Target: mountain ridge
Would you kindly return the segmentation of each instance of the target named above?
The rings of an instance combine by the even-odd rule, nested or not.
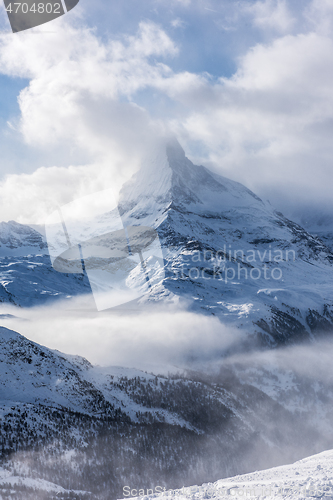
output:
[[[163,280],[157,273],[149,290],[138,302],[138,307],[143,307],[149,302],[180,302],[193,311],[218,316],[222,323],[230,324],[246,331],[261,344],[274,347],[286,343],[312,340],[323,333],[329,334],[333,327],[333,253],[323,242],[270,206],[244,186],[192,163],[175,139],[156,148],[137,173],[121,188],[118,209],[124,226],[142,226],[154,228],[160,237],[165,265]],[[57,273],[52,267],[48,255],[39,255],[40,251],[47,252],[44,237],[34,229],[11,222],[2,226],[7,232],[3,239],[10,255],[0,257],[0,300],[22,306],[28,306],[84,293],[88,295],[92,292],[86,275]],[[117,219],[114,213],[101,215],[100,227],[107,228],[106,217],[110,219],[110,228]],[[11,251],[26,253],[31,250],[31,242],[35,243],[33,255],[12,256]]]
[[[331,435],[330,403],[333,399],[333,393],[329,381],[320,383],[315,379],[307,381],[304,387],[283,366],[268,372],[265,366],[241,367],[240,363],[221,363],[221,371],[214,374],[191,372],[166,376],[150,374],[136,369],[117,367],[95,367],[83,358],[64,354],[32,342],[18,333],[0,327],[0,467],[16,472],[15,477],[30,477],[35,487],[39,479],[48,481],[66,490],[81,490],[77,497],[105,500],[113,495],[119,498],[122,487],[131,480],[140,486],[153,483],[176,488],[198,481],[214,480],[297,459],[323,449],[323,443],[333,446]],[[326,413],[325,440],[317,429],[317,423]],[[322,399],[315,417],[313,414],[313,404],[321,393],[326,394],[326,404]],[[272,419],[282,425],[281,430],[271,425]],[[295,403],[290,406],[290,396]],[[307,405],[301,404],[307,397]]]

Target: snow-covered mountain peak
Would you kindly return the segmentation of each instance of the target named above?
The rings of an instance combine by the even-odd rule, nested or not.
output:
[[[128,218],[145,219],[145,223],[150,224],[156,227],[164,220],[166,212],[169,208],[174,208],[191,213],[204,214],[214,214],[228,211],[243,207],[249,208],[254,207],[257,211],[266,213],[267,209],[261,199],[241,184],[214,173],[203,166],[193,164],[186,156],[184,150],[176,139],[171,139],[158,145],[150,155],[143,163],[141,168],[121,190],[119,200],[119,208],[124,221]]]
[[[171,192],[172,200],[176,205],[185,206],[200,204],[203,205],[206,200],[206,192],[215,193],[220,197],[229,190],[224,185],[211,175],[213,174],[204,167],[195,165],[185,156],[185,153],[178,142],[175,140],[167,143],[166,148],[166,153],[169,167],[172,172]]]
[[[32,228],[14,221],[0,222],[0,256],[15,256],[33,254],[47,254],[47,246],[45,240],[39,232]]]
[[[122,187],[119,202],[119,212],[125,226],[150,226],[158,231],[166,262],[166,279],[151,289],[147,300],[163,300],[167,297],[182,296],[192,301],[195,310],[204,309],[220,316],[224,322],[231,322],[251,331],[260,329],[264,331],[269,343],[284,342],[286,336],[290,336],[290,325],[299,332],[298,337],[308,339],[313,331],[325,328],[332,324],[333,318],[330,284],[333,256],[329,249],[318,239],[274,209],[269,203],[265,203],[245,186],[215,173],[203,166],[194,165],[185,155],[184,151],[175,139],[159,146],[132,179]]]

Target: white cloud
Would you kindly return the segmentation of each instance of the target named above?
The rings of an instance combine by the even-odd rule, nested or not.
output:
[[[161,57],[176,54],[176,48],[170,38],[153,23],[141,23],[137,36],[127,37],[126,44],[116,40],[103,44],[94,33],[87,29],[75,29],[63,21],[54,35],[46,34],[42,37],[23,32],[14,38],[6,36],[1,36],[0,68],[1,72],[11,76],[18,76],[31,79],[30,85],[21,92],[19,99],[21,114],[20,129],[26,141],[31,144],[46,145],[63,141],[69,141],[96,154],[104,154],[106,137],[101,130],[94,134],[95,121],[91,124],[85,115],[86,111],[91,119],[92,108],[96,107],[99,114],[102,107],[109,107],[110,120],[113,124],[113,103],[118,102],[121,96],[131,97],[135,92],[167,77],[170,73],[169,68],[161,63],[148,61],[150,56]],[[103,105],[99,106],[99,99],[103,99]],[[109,125],[103,116],[104,126]],[[134,106],[132,113],[138,113]]]
[[[84,151],[87,157],[87,166],[64,168],[39,168],[31,175],[7,175],[0,184],[2,219],[12,218],[25,222],[40,222],[48,207],[93,190],[112,186],[117,189],[126,178],[137,169],[139,160],[159,132],[159,124],[152,121],[147,112],[131,101],[133,94],[151,85],[160,86],[163,81],[172,75],[171,70],[157,59],[167,56],[172,57],[178,52],[175,45],[162,29],[150,22],[141,23],[137,35],[124,37],[123,41],[110,41],[103,43],[92,30],[75,28],[60,18],[56,33],[35,35],[29,32],[18,33],[13,37],[0,34],[0,72],[13,77],[29,78],[30,84],[20,93],[19,100],[21,115],[14,126],[28,145],[52,151],[56,148],[80,151],[81,158]]]
[[[332,178],[331,163],[332,149],[331,132],[333,120],[333,43],[331,38],[314,33],[284,36],[267,45],[259,44],[250,50],[239,62],[238,70],[232,78],[223,78],[217,83],[207,82],[185,93],[179,92],[177,96],[188,109],[188,115],[181,120],[173,120],[172,126],[183,139],[202,142],[210,153],[210,160],[219,165],[225,175],[229,175],[261,193],[272,195],[272,186],[276,191],[275,203],[283,191],[295,201],[314,201],[320,197],[331,203],[331,190]]]
[[[55,167],[41,167],[31,174],[16,174],[8,175],[0,184],[0,209],[3,220],[13,219],[21,223],[31,223],[44,224],[47,217],[54,209],[84,195],[102,190],[116,185],[114,174],[114,170],[121,170],[124,165],[122,160],[115,157],[113,163],[113,168],[109,170],[107,164],[96,164],[85,166]]]
[[[0,36],[0,71],[11,76],[29,78],[30,84],[20,95],[21,116],[17,127],[28,144],[42,148],[52,147],[79,150],[87,155],[87,166],[67,169],[38,169],[33,175],[9,176],[0,184],[3,217],[28,221],[30,216],[37,220],[54,198],[59,203],[68,202],[72,185],[72,196],[82,195],[96,187],[118,186],[138,167],[139,159],[155,135],[171,129],[189,146],[195,141],[205,151],[209,151],[208,157],[196,159],[218,168],[222,173],[246,184],[254,190],[278,203],[283,193],[295,202],[325,199],[331,204],[331,173],[333,113],[333,44],[331,35],[323,27],[323,19],[333,12],[332,0],[312,1],[310,8],[306,3],[304,16],[313,12],[313,22],[308,30],[298,34],[278,35],[269,43],[262,42],[249,49],[238,61],[238,69],[232,77],[215,79],[206,73],[201,74],[188,71],[173,72],[169,62],[180,50],[166,33],[154,23],[142,22],[136,35],[119,37],[115,40],[101,41],[94,31],[69,25],[66,19],[57,20],[57,33],[37,36],[30,33],[21,33],[14,37]],[[293,21],[287,1],[266,1],[252,3],[250,16],[267,27],[274,25],[280,33],[291,28]],[[147,109],[153,108],[154,119],[144,108],[146,102],[139,97],[146,92]],[[159,108],[159,96],[171,105]],[[54,184],[55,171],[62,181]]]
[[[152,22],[141,22],[136,36],[126,36],[119,40],[101,41],[92,30],[76,28],[68,24],[66,20],[59,19],[56,32],[37,35],[30,32],[17,33],[14,37],[0,36],[0,72],[10,76],[30,79],[30,84],[19,94],[20,118],[10,126],[20,132],[28,145],[52,151],[58,148],[66,150],[80,150],[80,158],[84,151],[87,157],[87,166],[64,168],[39,168],[31,175],[7,175],[0,184],[2,219],[10,218],[25,222],[40,222],[50,207],[89,192],[111,186],[117,189],[138,167],[140,158],[158,135],[164,131],[163,122],[152,120],[147,112],[133,101],[135,94],[148,88],[154,88],[162,92],[169,88],[169,94],[183,92],[201,82],[201,78],[187,72],[174,75],[170,68],[160,60],[165,57],[174,57],[177,53],[177,47],[164,31]]]
[[[260,0],[249,6],[244,8],[253,15],[253,21],[255,26],[267,30],[274,30],[281,33],[286,33],[295,25],[295,21],[288,7],[287,0]]]
[[[311,28],[317,32],[327,36],[331,36],[333,27],[333,0],[312,0],[305,10],[304,14]]]
[[[221,355],[233,346],[244,339],[244,335],[230,327],[225,326],[215,317],[195,314],[176,306],[162,308],[158,306],[136,312],[131,310],[120,313],[109,311],[98,313],[81,297],[68,303],[61,305],[24,309],[19,312],[8,305],[1,305],[1,313],[9,313],[27,320],[8,318],[5,326],[19,332],[29,339],[51,348],[71,354],[76,354],[86,357],[90,362],[106,366],[126,366],[161,372],[193,365],[221,359]]]
[[[182,19],[178,18],[175,19],[171,21],[171,26],[174,28],[183,28],[187,25],[186,24]]]

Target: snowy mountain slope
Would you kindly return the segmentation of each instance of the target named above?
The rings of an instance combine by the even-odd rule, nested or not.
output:
[[[326,246],[332,250],[333,250],[333,225],[332,210],[328,208],[316,209],[309,210],[303,208],[302,211],[298,211],[294,213],[295,220],[299,222],[307,231],[321,239]]]
[[[51,300],[69,298],[76,295],[86,294],[90,294],[91,290],[89,282],[86,276],[78,274],[67,274],[59,273],[53,269],[48,255],[28,255],[7,257],[0,258],[0,302],[9,302],[15,305],[26,307],[34,305],[40,305]]]
[[[87,277],[79,274],[75,275],[58,273],[52,268],[45,236],[34,228],[10,220],[10,223],[0,222],[0,302],[7,302],[24,307],[40,304],[57,299],[65,299],[76,295],[92,293]]]
[[[81,374],[91,365],[86,360],[77,358],[75,365],[59,354],[29,341],[16,332],[0,327],[0,334],[0,400],[2,404],[7,405],[17,402],[27,404],[40,404],[89,413],[112,411],[110,407],[100,396],[97,389],[87,382]],[[99,399],[101,404],[96,404]]]
[[[208,484],[171,491],[166,491],[161,487],[156,487],[147,492],[147,489],[141,491],[135,488],[125,487],[123,491],[125,498],[129,498],[132,492],[139,493],[139,499],[143,497],[147,500],[157,498],[164,500],[174,497],[180,500],[193,499],[205,499],[214,498],[219,499],[232,497],[237,498],[250,498],[261,500],[278,497],[282,499],[307,498],[333,498],[333,482],[332,478],[333,460],[333,449],[301,460],[293,464],[233,477]]]
[[[254,357],[243,355],[232,357],[224,361],[222,373],[224,378],[228,372],[230,377],[236,379],[243,385],[256,388],[277,403],[281,405],[309,428],[318,430],[317,443],[320,450],[328,447],[326,436],[331,436],[332,430],[332,419],[331,410],[333,403],[333,388],[332,377],[328,365],[323,363],[323,368],[321,372],[317,369],[312,370],[308,363],[307,358],[311,347],[307,346],[304,350],[295,352],[295,359],[293,363],[291,352],[287,363],[288,355],[282,352],[272,353],[263,352]],[[312,358],[312,362],[317,363],[319,359],[323,360],[325,350],[331,352],[328,346],[323,345],[321,350]],[[300,369],[300,365],[304,366],[304,370]]]
[[[141,371],[122,368],[105,369],[94,367],[86,360],[77,356],[64,355],[46,348],[28,340],[16,332],[0,327],[0,404],[5,407],[15,404],[44,405],[48,407],[59,408],[90,415],[109,415],[114,416],[114,408],[121,407],[124,415],[128,414],[133,421],[138,421],[137,413],[145,411],[156,415],[157,420],[168,421],[174,425],[189,426],[186,421],[161,409],[156,412],[151,408],[146,408],[133,402],[121,385],[126,379],[138,377],[145,382],[156,378]]]
[[[157,229],[165,251],[167,276],[163,282],[152,287],[148,300],[167,300],[176,296],[185,298],[191,302],[194,310],[218,315],[223,322],[229,322],[252,332],[256,332],[265,344],[271,345],[311,338],[316,331],[332,329],[333,295],[333,255],[323,242],[277,212],[242,185],[215,174],[203,167],[193,165],[177,142],[173,141],[164,149],[159,150],[151,161],[147,163],[121,191],[119,205],[124,225],[149,225]]]
[[[24,475],[24,471],[19,475],[17,471],[9,470],[0,467],[0,499],[13,498],[19,498],[23,500],[54,500],[52,499],[64,500],[72,498],[76,498],[82,500],[89,500],[93,498],[92,494],[88,492],[69,490],[67,490],[56,484],[40,479],[33,479]]]
[[[268,464],[275,465],[322,449],[323,437],[304,415],[300,422],[298,408],[289,408],[281,396],[269,395],[266,387],[262,391],[257,377],[241,380],[241,371],[232,372],[224,362],[225,369],[216,377],[195,373],[167,377],[148,374],[138,370],[118,367],[102,368],[93,366],[83,358],[66,355],[31,342],[15,332],[0,328],[0,433],[1,465],[19,470],[24,466],[26,477],[45,479],[67,489],[91,491],[100,499],[109,498],[110,490],[119,498],[120,489],[130,478],[143,485],[153,479],[175,487],[185,484],[192,484],[195,479],[210,480],[263,467]],[[307,397],[315,409],[316,395],[311,393],[306,385],[299,397]],[[328,425],[325,429],[325,443],[333,444],[330,440],[331,430]]]
[[[26,225],[20,224],[14,221],[0,222],[0,257],[9,256],[15,256],[40,255],[48,253],[46,241],[40,233],[31,227]]]
[[[148,421],[156,420],[196,430],[196,428],[175,412],[170,412],[164,408],[154,408],[151,404],[147,407],[134,401],[128,391],[129,380],[143,388],[151,381],[159,383],[165,381],[138,370],[112,367],[108,368],[93,367],[86,359],[75,356],[69,356],[46,348],[28,340],[18,333],[0,326],[0,405],[4,408],[17,403],[21,405],[42,405],[48,407],[63,409],[89,415],[101,415],[114,417],[116,409],[120,408],[125,421],[127,416],[134,422],[146,421],[149,414]]]
[[[180,377],[170,380],[166,377],[148,374],[139,370],[117,367],[102,368],[93,366],[83,358],[67,355],[54,351],[30,341],[16,332],[0,327],[0,400],[2,408],[11,407],[15,404],[24,405],[36,405],[62,409],[92,416],[106,415],[114,417],[118,408],[124,419],[136,423],[140,423],[156,421],[180,426],[199,433],[210,428],[205,419],[191,418],[193,393],[197,395],[198,403],[197,412],[205,404],[206,411],[211,411],[211,425],[214,423],[214,412],[219,410],[222,422],[231,415],[241,420],[246,427],[253,418],[249,416],[249,409],[256,404],[255,399],[249,404],[248,397],[237,382],[231,391],[214,385],[210,387],[203,379],[197,381]],[[183,408],[178,401],[181,392],[184,399],[187,392],[192,395],[189,401],[190,409]],[[257,427],[261,425],[262,419],[259,417],[250,424]],[[270,397],[266,397],[268,404],[277,407]],[[264,394],[253,388],[263,398]],[[210,408],[210,397],[214,403]],[[219,418],[214,424],[219,425]]]

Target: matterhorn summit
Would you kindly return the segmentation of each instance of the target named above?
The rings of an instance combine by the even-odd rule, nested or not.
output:
[[[184,298],[194,311],[217,315],[223,322],[236,326],[254,334],[265,344],[272,345],[309,339],[319,331],[329,328],[332,323],[333,255],[321,240],[309,233],[299,225],[287,219],[243,185],[212,172],[207,167],[194,165],[187,157],[177,140],[171,140],[159,149],[123,187],[120,194],[119,209],[124,225],[151,225],[158,232],[164,252],[166,263],[166,274],[164,282],[152,288],[146,300],[165,300],[166,295]]]

